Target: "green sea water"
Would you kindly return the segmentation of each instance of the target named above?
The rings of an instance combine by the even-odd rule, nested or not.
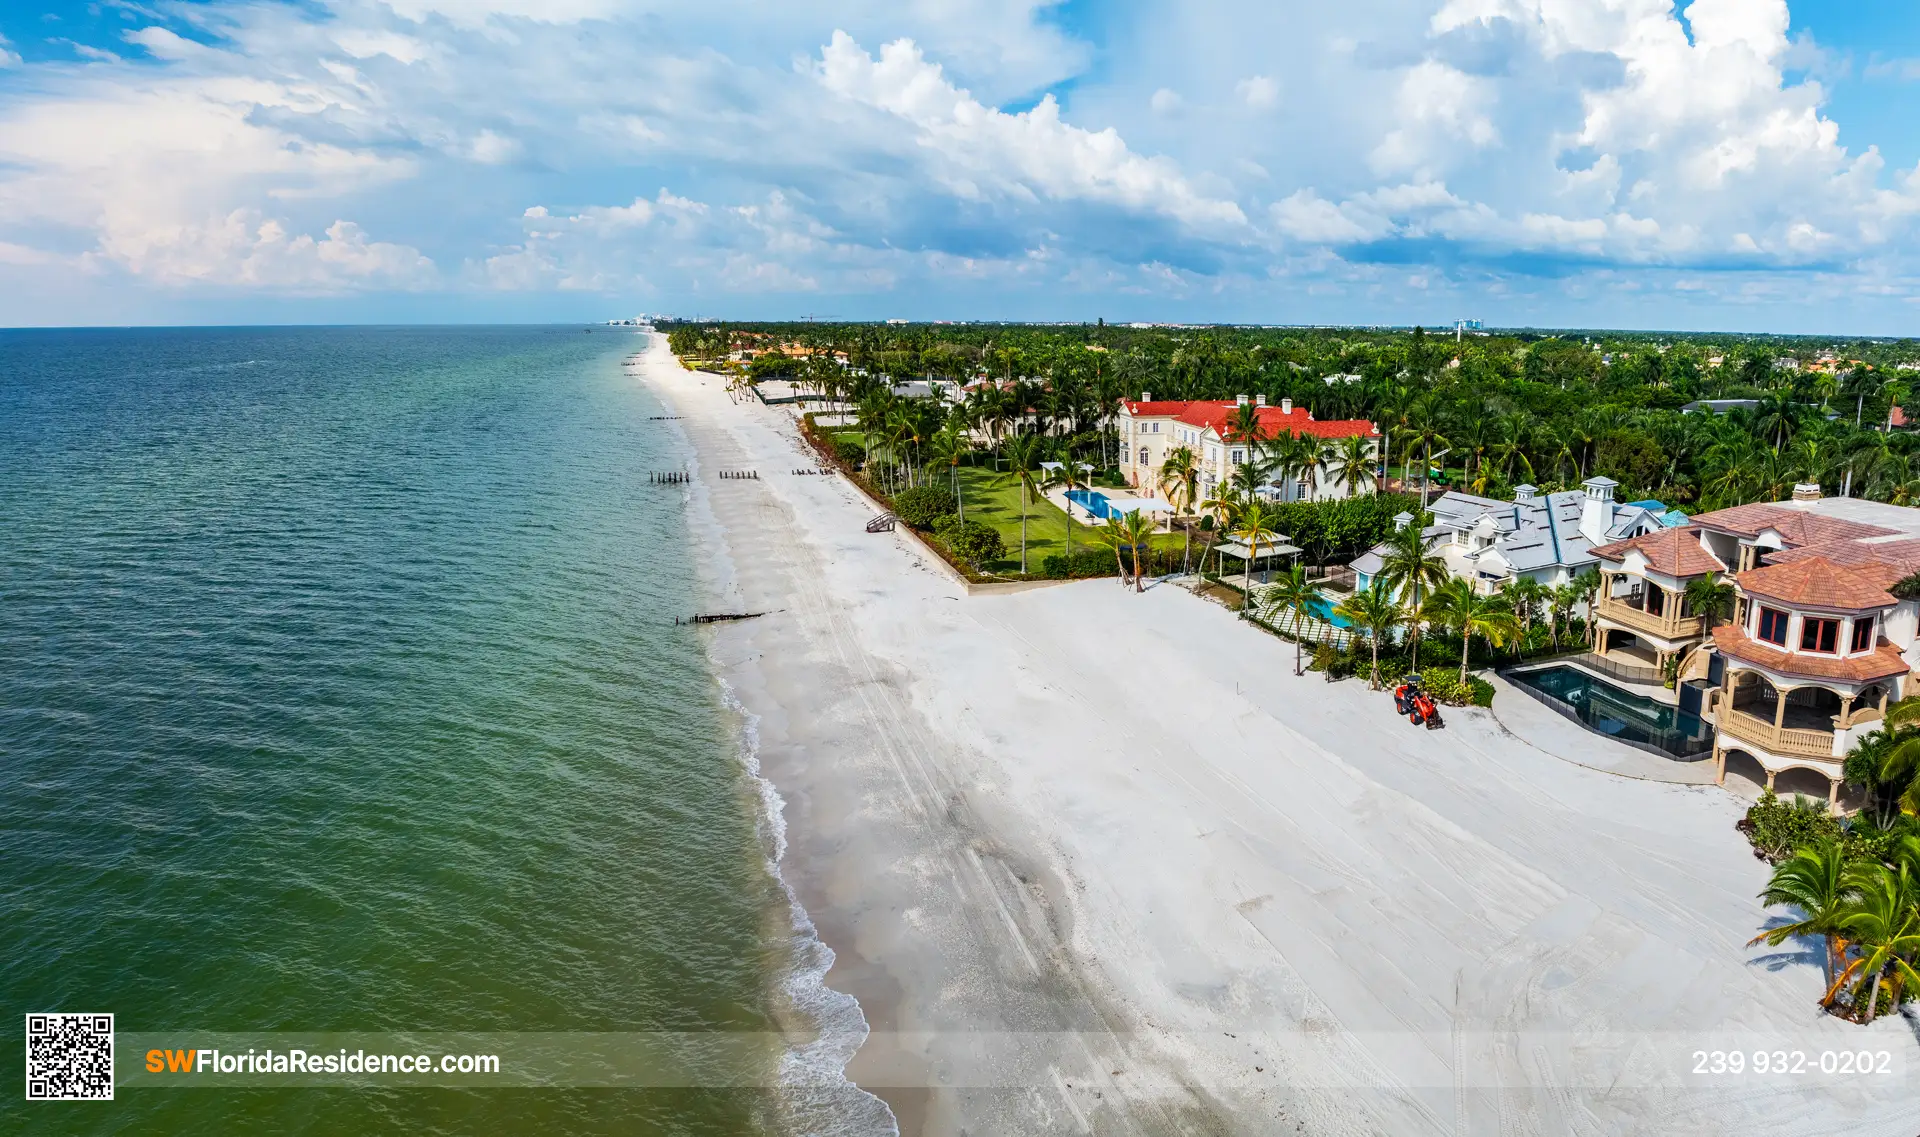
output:
[[[766,1031],[793,949],[786,894],[769,867],[760,800],[696,630],[672,622],[699,607],[683,491],[648,484],[647,473],[689,460],[660,405],[620,367],[634,335],[574,328],[0,332],[0,992],[13,1024],[32,1011],[113,1011],[119,1032],[274,1031]],[[0,1093],[0,1131],[15,1133],[741,1133],[765,1130],[774,1114],[768,1089],[122,1089],[112,1104],[29,1104]],[[19,1025],[0,1029],[0,1067],[23,1069]],[[747,1059],[777,1065],[771,1046]]]

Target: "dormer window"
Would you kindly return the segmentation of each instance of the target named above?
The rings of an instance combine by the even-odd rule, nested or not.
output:
[[[1807,617],[1803,619],[1800,641],[1800,651],[1824,654],[1833,654],[1837,652],[1839,620]]]
[[[1786,612],[1762,605],[1759,614],[1757,635],[1759,639],[1780,646],[1784,646],[1787,636],[1788,616]]]

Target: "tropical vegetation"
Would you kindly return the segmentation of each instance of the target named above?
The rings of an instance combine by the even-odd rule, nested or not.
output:
[[[1311,409],[1318,418],[1368,419],[1382,428],[1392,468],[1384,471],[1336,445],[1307,454],[1312,439],[1278,439],[1262,458],[1282,468],[1312,461],[1355,492],[1389,488],[1394,477],[1415,489],[1425,462],[1440,483],[1503,499],[1521,481],[1549,490],[1572,487],[1594,473],[1612,476],[1630,493],[1694,511],[1786,496],[1795,482],[1818,481],[1827,493],[1920,503],[1920,439],[1891,427],[1920,374],[1920,346],[1913,341],[1764,336],[1534,332],[1436,337],[1414,330],[1191,327],[681,323],[666,325],[674,351],[751,384],[786,378],[818,405],[850,410],[876,423],[892,478],[921,467],[948,411],[893,394],[897,384],[927,380],[974,384],[964,399],[965,419],[997,448],[1008,435],[1031,432],[1066,441],[1074,454],[1104,472],[1118,465],[1112,415],[1123,397],[1220,398],[1256,393]],[[1685,411],[1699,400],[1722,400],[1718,406]]]

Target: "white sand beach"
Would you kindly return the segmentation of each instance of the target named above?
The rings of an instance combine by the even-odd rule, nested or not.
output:
[[[1920,1129],[1920,1053],[1912,1022],[1896,1016],[1862,1029],[1817,1013],[1821,968],[1810,946],[1745,947],[1768,918],[1755,898],[1768,873],[1733,827],[1744,804],[1718,787],[1644,780],[1660,761],[1589,734],[1537,707],[1515,710],[1511,729],[1486,710],[1453,710],[1443,731],[1414,730],[1363,684],[1293,676],[1294,649],[1170,583],[1136,594],[1105,580],[976,597],[900,535],[863,532],[874,507],[841,477],[791,475],[811,462],[785,409],[731,400],[718,379],[682,370],[659,338],[631,371],[673,405],[699,456],[693,503],[717,524],[705,538],[720,608],[770,614],[711,632],[723,675],[758,722],[762,768],[784,801],[785,875],[838,960],[827,983],[858,998],[873,1031],[847,1073],[891,1105],[905,1134],[1913,1134]],[[1696,1051],[1805,1051],[1811,1074],[1695,1074]],[[1823,1074],[1821,1053],[1888,1051],[1886,1074]],[[717,478],[747,468],[758,480]]]

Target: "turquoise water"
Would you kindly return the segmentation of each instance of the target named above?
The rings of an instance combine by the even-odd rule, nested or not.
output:
[[[1650,745],[1676,757],[1693,757],[1711,749],[1711,728],[1695,715],[1682,712],[1677,708],[1627,691],[1574,668],[1561,666],[1514,673],[1508,677],[1547,695],[1571,708],[1581,721],[1597,732],[1627,741]]]
[[[1094,518],[1105,519],[1108,515],[1108,500],[1106,495],[1093,491],[1075,489],[1068,491],[1067,496],[1069,500],[1077,504]]]
[[[685,462],[658,406],[619,366],[634,337],[572,328],[0,332],[0,962],[6,1015],[45,1010],[115,1011],[120,1032],[330,1030],[758,1031],[766,1030],[792,927],[757,829],[758,805],[696,631],[671,621],[698,608],[681,492],[647,485],[645,472]],[[769,1102],[749,1090],[124,1090],[111,1105],[23,1104],[18,1088],[0,1104],[0,1133],[744,1133],[763,1126]],[[0,1032],[0,1069],[22,1070],[19,1027]]]
[[[1340,628],[1349,628],[1353,625],[1347,619],[1335,615],[1333,610],[1336,605],[1329,599],[1323,596],[1317,596],[1310,601],[1308,605],[1309,611],[1320,619]]]

